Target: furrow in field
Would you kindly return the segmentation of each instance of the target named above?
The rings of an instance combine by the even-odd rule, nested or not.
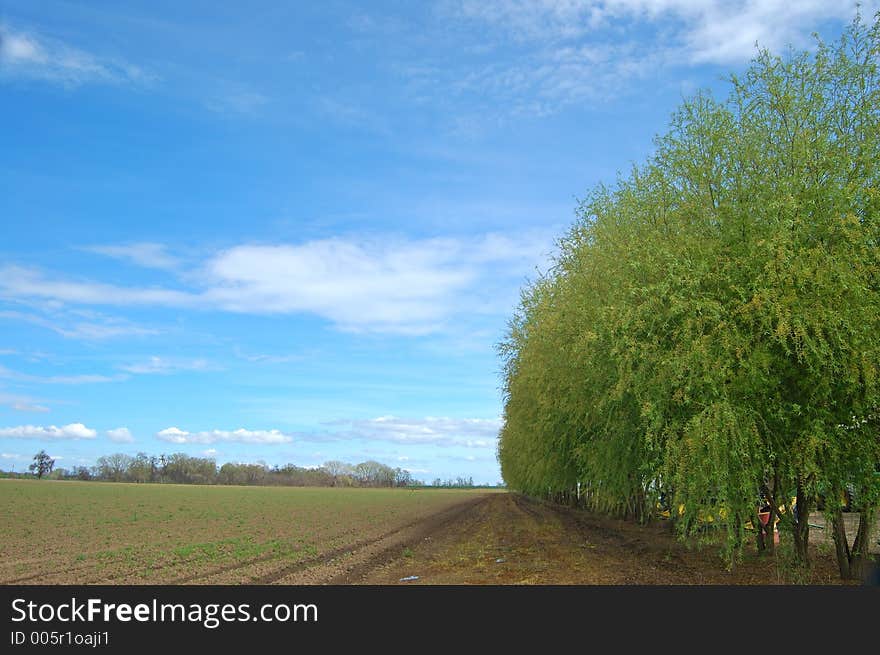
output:
[[[222,567],[173,581],[174,584],[194,583],[201,584],[234,584],[238,583],[259,584],[269,584],[277,577],[287,575],[291,572],[303,570],[320,563],[330,561],[352,551],[365,547],[401,530],[417,523],[424,519],[417,519],[400,528],[396,528],[381,535],[360,540],[354,543],[346,544],[337,548],[298,560],[292,563],[284,564],[280,567],[267,569],[265,565],[273,563],[281,558],[273,558],[257,561],[251,561]]]
[[[456,505],[386,533],[378,538],[344,549],[332,556],[326,556],[309,567],[292,567],[287,570],[279,571],[253,582],[260,584],[350,584],[357,581],[366,573],[385,561],[401,555],[403,549],[422,541],[430,535],[440,531],[469,512],[478,505],[486,501],[487,497],[483,496]]]

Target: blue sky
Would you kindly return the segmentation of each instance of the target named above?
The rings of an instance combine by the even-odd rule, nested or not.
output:
[[[461,475],[491,484],[501,480],[494,452],[502,407],[496,351],[523,283],[548,267],[555,239],[573,220],[577,198],[645,158],[682,97],[704,87],[726,94],[725,75],[745,68],[757,42],[773,49],[811,46],[811,33],[834,37],[855,13],[850,2],[625,0],[249,3],[189,2],[40,2],[3,0],[0,17],[0,468],[23,470],[41,447],[57,458],[57,466],[90,465],[101,454],[184,452],[229,461],[316,466],[327,460],[378,460],[428,481]]]

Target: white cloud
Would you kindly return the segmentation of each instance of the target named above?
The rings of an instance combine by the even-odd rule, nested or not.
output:
[[[783,0],[749,0],[737,3],[719,1],[700,6],[695,3],[677,2],[681,6],[676,10],[688,24],[683,38],[685,54],[691,63],[704,63],[731,64],[745,61],[754,56],[756,42],[760,47],[778,51],[789,44],[799,47],[810,46],[810,35],[820,22],[831,19],[849,22],[855,14],[855,1],[828,2],[824,0],[800,0],[794,3]],[[862,2],[863,13],[870,15],[865,9],[872,2]]]
[[[293,441],[293,437],[276,429],[251,431],[243,428],[231,431],[219,430],[202,431],[193,433],[174,427],[169,427],[157,433],[159,439],[170,443],[181,444],[203,444],[226,443],[260,444],[264,445],[286,443]]]
[[[67,338],[89,341],[95,341],[122,337],[143,336],[158,334],[157,330],[133,325],[125,321],[115,320],[106,320],[102,322],[86,321],[79,320],[68,312],[53,310],[49,317],[14,311],[0,311],[0,318],[13,321],[24,322],[43,327]]]
[[[282,314],[307,313],[321,316],[343,330],[414,334],[422,334],[437,330],[456,315],[483,311],[498,295],[497,284],[506,285],[514,296],[525,274],[531,273],[536,265],[545,262],[552,245],[548,236],[525,233],[514,236],[491,234],[470,238],[399,239],[391,237],[322,239],[295,245],[241,245],[219,252],[205,262],[199,271],[187,277],[187,281],[197,280],[199,288],[190,290],[126,287],[96,282],[52,278],[37,270],[14,266],[0,267],[0,297],[91,305],[147,305],[212,310],[254,314]]]
[[[241,348],[237,346],[232,350],[236,357],[249,362],[263,364],[280,364],[296,362],[302,362],[310,356],[306,353],[278,354],[259,353],[253,354],[243,352]]]
[[[128,261],[142,267],[173,271],[180,266],[179,260],[168,253],[166,247],[162,244],[147,242],[142,242],[133,244],[94,246],[84,248],[84,250],[117,259]]]
[[[46,413],[51,410],[47,407],[42,405],[37,401],[29,397],[16,394],[10,394],[0,391],[0,406],[6,406],[16,411],[27,412]],[[0,366],[0,377],[4,371],[8,371],[4,367]]]
[[[419,333],[431,330],[448,315],[450,300],[473,280],[474,274],[465,267],[454,265],[450,244],[439,239],[416,242],[357,242],[339,239],[330,239],[293,246],[240,246],[221,253],[209,263],[208,270],[215,283],[207,293],[212,303],[233,311],[252,313],[314,313],[329,319],[344,329]]]
[[[361,132],[367,131],[384,136],[390,136],[393,129],[387,117],[383,113],[372,111],[364,107],[364,103],[358,101],[340,98],[340,91],[336,90],[336,97],[325,96],[316,99],[314,103],[315,111],[329,120],[343,127],[356,129]]]
[[[121,366],[122,370],[135,374],[169,374],[180,371],[201,371],[210,370],[211,367],[207,361],[201,359],[191,360],[187,360],[169,359],[156,356],[151,356],[148,361]]]
[[[634,81],[656,73],[665,67],[710,64],[729,66],[745,63],[756,54],[756,45],[778,51],[790,44],[800,48],[812,45],[811,34],[825,21],[849,21],[855,14],[855,1],[801,0],[793,3],[788,0],[465,0],[446,3],[446,16],[476,28],[473,33],[494,56],[489,63],[479,53],[464,71],[451,69],[440,88],[468,94],[485,105],[485,114],[499,113],[495,108],[502,105],[504,114],[548,115],[574,103],[611,98],[632,87]],[[877,1],[862,3],[862,15],[871,15],[878,5]],[[412,70],[425,70],[417,62]]]
[[[796,3],[785,0],[465,0],[455,4],[453,14],[497,28],[505,35],[521,42],[557,43],[596,37],[609,28],[631,27],[635,24],[667,23],[658,35],[681,49],[684,58],[692,63],[709,62],[725,64],[747,60],[753,56],[755,42],[775,50],[789,43],[806,44],[814,27],[822,21],[832,19],[847,21],[854,17],[856,1],[800,0]],[[861,2],[863,15],[871,15],[876,2]],[[636,38],[646,38],[640,32]]]
[[[31,37],[25,34],[18,34],[12,33],[4,29],[0,33],[0,55],[6,63],[19,62],[23,63],[27,62],[39,64],[45,63],[48,58],[46,54],[38,43]]]
[[[70,439],[74,440],[85,439],[93,439],[98,434],[95,430],[87,428],[83,423],[73,423],[60,427],[52,425],[44,427],[40,426],[27,425],[5,428],[0,428],[0,437],[10,438],[61,440]]]
[[[107,437],[112,441],[118,443],[133,443],[135,440],[129,429],[125,427],[119,427],[121,428],[111,429],[106,431]]]
[[[324,316],[343,328],[382,331],[415,332],[428,331],[460,309],[462,299],[497,275],[521,275],[532,270],[550,249],[550,239],[530,233],[513,236],[489,234],[469,239],[445,238],[406,240],[386,236],[369,239],[338,238],[313,241],[298,245],[266,246],[241,246],[222,252],[208,263],[207,270],[214,283],[206,295],[215,303],[233,310],[255,312],[307,312]]]
[[[5,25],[0,25],[0,78],[30,78],[73,86],[96,82],[109,83],[148,83],[156,79],[154,75],[137,66],[112,57],[100,57],[68,45],[57,40],[11,29]]]
[[[219,114],[228,114],[251,115],[255,114],[269,102],[269,98],[262,94],[251,91],[236,91],[218,95],[206,102],[207,108]]]
[[[41,384],[57,384],[74,385],[113,382],[127,379],[127,375],[120,375],[110,376],[95,374],[60,375],[48,376],[38,376],[17,372],[0,365],[0,378],[6,378],[18,381]]]
[[[17,411],[43,413],[47,413],[51,410],[46,406],[33,404],[25,402],[16,402],[10,405],[11,408]]]
[[[510,61],[505,60],[472,69],[456,83],[458,90],[479,95],[489,104],[503,103],[505,113],[514,116],[525,115],[544,116],[556,113],[560,108],[582,101],[600,101],[616,96],[632,84],[632,80],[644,76],[658,68],[670,55],[656,50],[647,49],[635,43],[617,42],[611,44],[589,45],[561,45],[543,48],[536,52],[520,56]]]
[[[139,304],[173,306],[185,306],[194,304],[196,299],[192,294],[175,290],[158,288],[128,288],[109,284],[71,280],[56,280],[48,279],[37,270],[13,266],[0,267],[0,295],[15,297],[51,299],[66,303],[104,305],[135,305]]]
[[[55,325],[51,328],[59,334],[68,338],[90,341],[136,336],[158,335],[158,330],[130,325],[84,323],[80,322],[67,327]]]
[[[501,419],[458,418],[441,417],[403,418],[391,416],[382,416],[371,419],[357,419],[342,421],[335,421],[330,425],[346,425],[345,436],[413,445],[457,446],[471,448],[494,448],[501,425]]]

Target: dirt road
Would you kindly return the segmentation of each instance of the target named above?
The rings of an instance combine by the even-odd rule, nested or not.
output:
[[[714,547],[698,548],[679,543],[663,524],[642,526],[536,501],[513,494],[491,494],[452,509],[360,549],[341,554],[339,558],[276,581],[284,583],[385,584],[771,584],[787,583],[772,558],[747,553],[743,561],[728,572]],[[806,581],[815,584],[839,584],[833,553],[826,547],[814,547],[812,568]]]

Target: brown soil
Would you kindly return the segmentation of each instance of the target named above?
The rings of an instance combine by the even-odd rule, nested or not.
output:
[[[840,584],[833,553],[826,545],[813,546],[811,570],[797,581],[783,575],[775,557],[749,552],[729,571],[721,560],[717,546],[689,546],[676,539],[664,522],[646,526],[529,499],[515,494],[492,494],[428,518],[420,523],[332,560],[273,582],[303,584],[482,584],[505,585],[552,584],[599,585],[664,584],[787,584],[795,581],[813,584]]]
[[[433,526],[448,510],[453,514],[486,494],[485,490],[292,488],[120,484],[58,481],[0,480],[0,514],[11,520],[0,522],[0,584],[266,584],[308,581],[312,569],[322,571],[343,561],[348,566],[394,548],[396,543],[416,538],[426,521]]]
[[[431,539],[433,535],[457,535],[459,525],[486,503],[487,497],[477,497],[385,534],[380,537],[336,550],[310,561],[301,562],[286,570],[276,572],[269,577],[252,581],[261,584],[273,583],[298,585],[305,584],[351,584],[363,578],[396,559],[410,554],[414,545]]]

